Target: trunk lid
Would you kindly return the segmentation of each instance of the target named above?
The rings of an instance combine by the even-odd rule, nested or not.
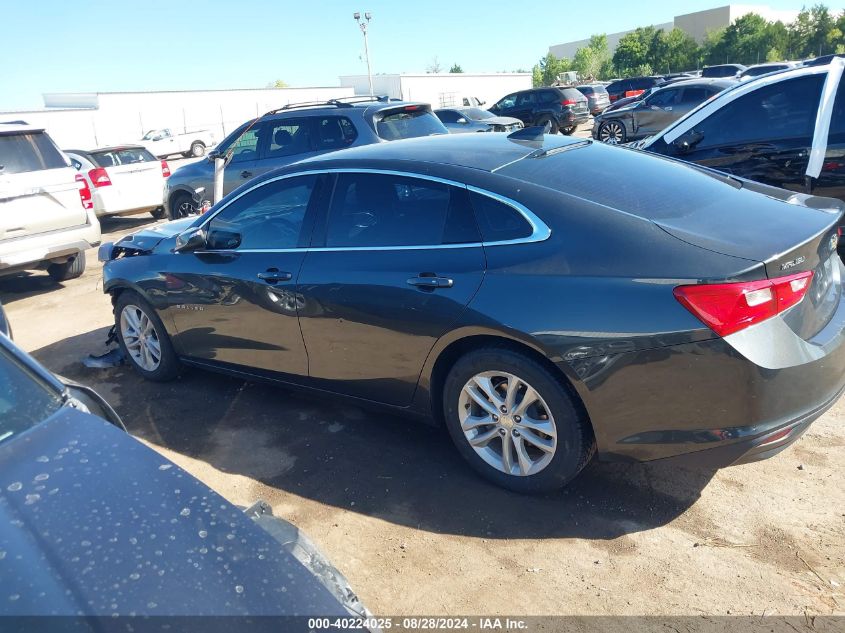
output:
[[[57,169],[51,169],[13,174],[5,176],[0,172],[0,241],[30,236],[51,231],[56,231],[86,224],[87,216],[80,199],[79,186],[75,179],[75,172],[70,166]]]
[[[125,209],[143,208],[163,204],[163,179],[161,162],[146,149],[139,147],[129,147],[91,153],[97,165],[106,169],[112,184],[113,192],[118,194],[120,208]]]

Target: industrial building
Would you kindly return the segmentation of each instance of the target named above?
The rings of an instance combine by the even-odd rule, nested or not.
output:
[[[463,100],[471,96],[489,105],[510,93],[532,87],[531,73],[485,73],[481,74],[461,73],[432,73],[418,74],[404,73],[402,74],[379,74],[373,76],[373,93],[387,95],[392,98],[430,103],[434,108],[466,105]],[[368,75],[340,76],[340,85],[354,89],[355,94],[362,95],[369,94]]]
[[[755,13],[769,21],[780,21],[786,24],[792,22],[797,16],[798,10],[777,10],[761,5],[728,5],[720,7],[675,16],[672,21],[651,25],[658,29],[669,31],[677,27],[692,36],[698,43],[702,43],[708,31],[714,31],[728,26],[738,18],[750,13]],[[549,50],[555,57],[572,59],[578,49],[589,45],[589,37],[581,40],[549,46]],[[621,38],[636,29],[607,34],[608,47],[612,55]],[[639,27],[648,25],[635,25]]]

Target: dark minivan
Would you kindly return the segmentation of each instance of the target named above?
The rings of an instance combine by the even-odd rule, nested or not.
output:
[[[566,135],[572,134],[578,125],[587,121],[590,114],[587,97],[574,88],[549,87],[522,91],[510,94],[501,99],[488,110],[495,115],[513,117],[521,120],[526,127],[549,125],[552,135],[560,132]]]
[[[611,104],[619,99],[638,96],[649,89],[664,83],[663,77],[649,76],[642,77],[634,77],[625,79],[621,79],[611,83],[606,88]]]

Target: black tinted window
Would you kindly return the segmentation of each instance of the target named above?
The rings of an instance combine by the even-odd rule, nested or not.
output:
[[[689,87],[684,89],[681,101],[681,103],[693,103],[691,104],[699,103],[707,99],[710,93],[706,88],[696,87],[697,88]]]
[[[845,134],[845,82],[840,81],[834,103],[833,112],[832,110],[829,132],[829,138],[837,134],[837,138],[835,142],[840,143],[842,142],[839,135]]]
[[[264,152],[264,158],[277,158],[295,155],[312,151],[311,132],[311,119],[305,118],[292,118],[272,122],[261,127],[260,135],[266,135],[267,138],[260,141],[266,148]]]
[[[501,109],[510,108],[514,106],[516,102],[517,94],[508,95],[495,104],[494,108]]]
[[[31,133],[0,134],[0,174],[11,174],[66,167],[68,166],[64,158],[46,134],[39,132]]]
[[[627,79],[623,81],[614,82],[607,86],[607,91],[615,93],[627,91],[629,83]]]
[[[430,181],[400,176],[376,174],[343,174],[338,177],[331,205],[326,238],[326,247],[368,247],[433,245],[478,241],[477,229],[465,190]]]
[[[147,150],[143,148],[125,148],[93,152],[90,154],[91,158],[99,167],[106,167],[155,161],[159,160]]]
[[[341,149],[349,146],[357,139],[358,133],[353,123],[346,117],[331,116],[322,118],[316,120],[316,150],[326,150]]]
[[[317,177],[312,175],[280,180],[263,185],[238,198],[216,215],[208,224],[208,247],[213,250],[242,249],[273,249],[294,248],[299,246],[305,215]]]
[[[704,135],[697,147],[701,148],[740,143],[787,138],[804,138],[809,140],[812,136],[824,75],[815,75],[788,80],[761,87],[737,99],[721,108],[694,128]]]
[[[520,212],[512,207],[488,196],[472,192],[470,193],[472,204],[475,211],[483,242],[493,242],[524,238],[532,235],[532,227]]]
[[[456,123],[460,116],[456,111],[452,110],[444,110],[436,112],[436,114],[441,121],[445,123]]]
[[[553,103],[559,100],[559,95],[556,91],[550,90],[545,90],[540,93],[539,97],[539,102],[545,104]]]
[[[537,101],[537,94],[533,92],[527,92],[523,93],[520,93],[517,98],[516,105],[519,107],[529,106],[533,106]]]
[[[441,122],[431,111],[420,106],[407,106],[398,111],[392,111],[382,115],[377,119],[376,130],[379,136],[385,140],[393,140],[442,134],[448,132]]]
[[[650,106],[655,106],[664,107],[673,105],[679,102],[681,91],[680,89],[666,89],[658,91],[648,98],[647,103]]]
[[[62,402],[60,395],[33,374],[0,347],[0,443],[46,419],[61,408]]]

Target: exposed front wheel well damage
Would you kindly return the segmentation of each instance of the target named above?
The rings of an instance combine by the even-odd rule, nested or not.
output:
[[[450,370],[461,357],[472,351],[484,348],[502,348],[511,350],[525,355],[544,366],[551,374],[557,378],[562,388],[566,390],[594,433],[589,415],[579,394],[563,371],[544,355],[528,345],[503,337],[492,335],[474,335],[457,340],[450,344],[439,354],[432,370],[430,384],[430,392],[432,417],[439,424],[443,423],[443,407],[442,396],[446,378]]]

